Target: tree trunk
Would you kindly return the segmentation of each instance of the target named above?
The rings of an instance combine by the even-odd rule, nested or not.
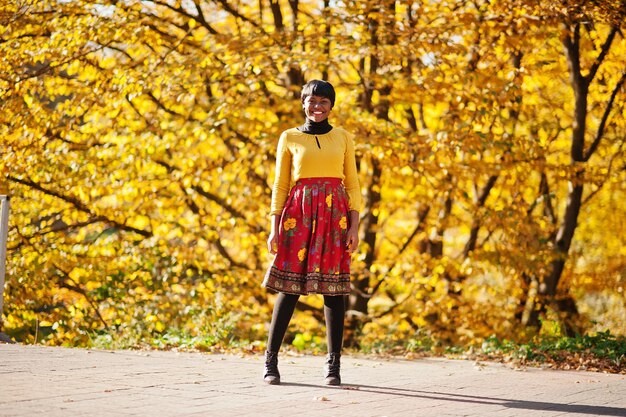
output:
[[[372,156],[369,160],[371,164],[364,211],[362,218],[361,227],[363,234],[362,244],[366,249],[363,273],[355,279],[351,294],[348,298],[348,308],[344,340],[346,346],[357,346],[357,336],[368,314],[368,303],[373,294],[370,279],[372,275],[372,267],[376,258],[376,241],[378,226],[378,216],[381,197],[380,193],[382,168],[381,163],[376,157]],[[378,29],[380,25],[376,17],[371,17],[369,21],[370,43],[374,51],[369,57],[368,77],[363,80],[363,90],[360,98],[363,108],[380,119],[389,121],[389,95],[392,87],[386,85],[376,86],[373,79],[379,67],[379,61],[376,50],[379,43]],[[374,107],[372,99],[375,90],[379,91],[379,103]],[[365,73],[366,64],[365,59],[361,59],[360,65],[363,73]],[[380,6],[376,6],[375,10],[380,10]]]
[[[368,315],[368,303],[371,297],[370,290],[370,285],[371,269],[376,257],[376,243],[379,207],[381,199],[380,190],[380,182],[382,170],[380,162],[376,158],[371,158],[371,176],[367,191],[364,213],[361,225],[363,232],[362,244],[366,251],[364,262],[365,264],[362,274],[353,280],[353,289],[348,299],[345,342],[346,346],[357,346],[356,336],[363,323],[362,318]]]
[[[556,298],[558,285],[568,258],[569,251],[578,223],[578,216],[580,211],[584,189],[583,177],[584,171],[584,155],[589,81],[581,72],[580,59],[580,24],[576,23],[573,28],[568,28],[570,33],[563,39],[570,75],[570,80],[575,98],[574,116],[570,152],[570,163],[575,169],[575,173],[568,183],[568,189],[567,202],[559,229],[553,242],[554,246],[553,259],[547,274],[543,279],[538,288],[538,298],[539,306],[533,308],[529,318],[529,323],[539,323],[539,317],[545,313],[548,306],[560,311]],[[572,308],[564,313],[573,314]]]

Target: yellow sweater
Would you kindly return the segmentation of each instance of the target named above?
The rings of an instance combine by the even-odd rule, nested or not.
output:
[[[361,192],[356,167],[354,148],[353,135],[341,128],[334,128],[326,134],[307,134],[293,128],[283,132],[278,143],[276,159],[276,176],[272,192],[271,210],[270,215],[280,215],[282,211],[292,185],[300,178],[331,177],[342,179],[349,199],[350,210],[360,211],[361,199]],[[316,136],[319,143],[319,148],[316,140]]]

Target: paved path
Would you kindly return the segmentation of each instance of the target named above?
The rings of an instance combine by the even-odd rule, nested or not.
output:
[[[323,356],[281,356],[279,364],[283,382],[281,386],[268,386],[261,382],[262,357],[150,351],[106,351],[0,344],[0,417],[43,416],[94,416],[205,416],[209,417],[254,416],[324,417],[449,416],[626,416],[626,376],[586,372],[541,370],[536,368],[516,370],[501,364],[442,359],[390,360],[344,357],[342,363],[342,376],[345,384],[341,387],[322,386]]]

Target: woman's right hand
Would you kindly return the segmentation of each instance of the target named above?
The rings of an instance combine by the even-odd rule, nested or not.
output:
[[[268,246],[268,251],[272,254],[276,254],[277,252],[277,238],[276,234],[273,232],[270,234],[267,242]]]
[[[271,229],[267,243],[270,254],[276,254],[277,252],[278,233],[280,220],[280,215],[273,215],[271,223]]]

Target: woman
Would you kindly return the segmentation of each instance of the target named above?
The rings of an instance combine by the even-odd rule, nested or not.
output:
[[[325,384],[340,385],[340,360],[343,337],[344,317],[344,296],[350,292],[350,255],[358,246],[358,228],[361,199],[354,152],[353,136],[342,129],[331,126],[327,121],[335,101],[335,90],[327,81],[313,80],[302,87],[301,99],[306,118],[302,126],[284,131],[280,137],[277,150],[276,177],[273,187],[271,209],[272,222],[268,245],[269,252],[276,255],[265,277],[263,286],[279,292],[274,308],[267,346],[264,381],[270,384],[280,384],[277,355],[285,333],[300,295],[315,293],[324,295],[324,311],[327,330],[328,352],[325,369]]]

